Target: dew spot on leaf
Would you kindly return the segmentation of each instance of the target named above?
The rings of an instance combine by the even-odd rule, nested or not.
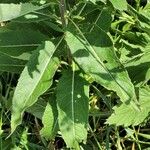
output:
[[[78,93],[77,98],[81,98],[81,95],[79,94]]]

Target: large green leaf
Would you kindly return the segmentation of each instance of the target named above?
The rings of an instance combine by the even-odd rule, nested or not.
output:
[[[45,137],[47,139],[53,139],[58,130],[58,113],[56,104],[56,100],[54,99],[50,99],[50,101],[48,102],[46,107],[42,118],[42,122],[44,126],[40,132],[41,136]]]
[[[130,105],[123,104],[119,106],[116,106],[112,109],[114,109],[114,113],[108,118],[107,123],[112,124],[119,126],[120,125],[128,126],[133,125],[137,125],[143,122],[144,120],[148,115],[150,111],[150,88],[148,87],[143,87],[139,89],[139,101],[141,110],[139,111],[136,110],[132,108],[133,107],[129,104]]]
[[[87,35],[84,35],[76,25],[75,25],[78,31],[78,32],[74,33],[73,31],[77,30],[76,29],[69,31],[66,34],[66,40],[69,47],[73,56],[73,57],[78,64],[85,72],[86,73],[90,75],[99,83],[103,86],[110,90],[112,90],[116,92],[119,97],[120,97],[122,102],[130,103],[128,102],[133,101],[137,102],[133,84],[131,82],[127,72],[121,64],[118,59],[115,53],[110,39],[105,32],[100,29],[95,27],[96,30],[95,30]]]
[[[43,41],[47,40],[49,38],[37,31],[33,31],[29,29],[27,30],[18,30],[14,31],[8,30],[10,31],[5,31],[1,30],[0,35],[0,52],[2,52],[8,55],[12,56],[17,57],[22,54],[26,52],[31,53],[31,51],[35,50],[42,42]]]
[[[88,113],[88,103],[89,87],[82,75],[77,72],[73,71],[65,71],[62,77],[59,82],[57,90],[57,94],[58,112],[58,117],[59,127],[62,135],[68,147],[76,149],[80,149],[78,143],[85,141],[87,137],[87,133]]]
[[[5,71],[19,73],[23,70],[24,66],[25,68],[26,61],[10,57],[10,56],[0,53],[0,71]]]
[[[59,60],[55,57],[53,57],[55,52],[57,48],[60,43],[60,41],[56,47],[55,47],[53,43],[49,41],[47,41],[39,47],[32,55],[27,65],[23,71],[21,75],[15,91],[14,93],[12,105],[12,109],[11,128],[12,132],[14,131],[17,126],[21,123],[23,113],[27,108],[31,106],[37,101],[38,97],[42,94],[50,87],[52,83],[53,77],[57,69],[59,64]]]
[[[22,16],[30,12],[32,12],[36,10],[40,9],[40,6],[36,6],[31,3],[24,3],[16,4],[10,3],[12,4],[0,4],[0,22],[11,20],[18,17]]]

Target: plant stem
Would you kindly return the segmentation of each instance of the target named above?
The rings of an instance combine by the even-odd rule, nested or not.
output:
[[[136,10],[139,11],[140,5],[140,0],[136,0]]]
[[[94,133],[94,132],[89,124],[88,126],[90,130],[92,135],[93,135],[94,139],[96,142],[99,149],[99,150],[103,150],[97,138]]]
[[[64,0],[60,0],[60,6],[59,4],[61,18],[62,24],[62,25],[65,29],[67,26],[67,21],[65,16],[66,14],[66,1]],[[70,50],[68,46],[66,44],[66,48],[68,53],[68,64],[72,64],[72,58]]]
[[[65,12],[66,14],[66,4],[65,0],[60,0],[60,6],[59,4],[60,10],[60,12],[62,24],[63,27],[66,27],[67,24],[66,23]]]

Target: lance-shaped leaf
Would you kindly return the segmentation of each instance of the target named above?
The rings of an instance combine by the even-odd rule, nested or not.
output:
[[[77,72],[71,71],[68,71],[64,72],[62,77],[59,82],[57,90],[57,95],[58,113],[58,117],[59,127],[62,135],[66,143],[69,148],[79,149],[79,147],[78,143],[86,140],[87,136],[87,132],[88,114],[88,103],[89,87],[82,75]]]
[[[74,59],[78,64],[85,72],[93,77],[93,79],[99,83],[107,89],[115,91],[119,97],[120,97],[122,102],[127,102],[128,104],[131,100],[136,102],[136,97],[133,84],[131,82],[127,72],[121,64],[118,59],[114,51],[111,40],[110,39],[106,33],[100,29],[95,27],[95,28],[94,32],[92,32],[86,35],[83,34],[80,29],[76,26],[78,32],[72,32],[76,30],[75,29],[67,32],[66,35],[66,40]]]
[[[119,106],[116,106],[112,109],[114,109],[114,113],[108,118],[106,123],[109,123],[111,125],[113,124],[118,126],[121,125],[127,126],[134,125],[134,126],[139,124],[143,122],[145,118],[149,115],[150,109],[150,88],[148,87],[143,87],[139,89],[139,97],[140,109],[141,107],[140,111],[133,109],[131,105],[129,103],[128,105],[124,104],[123,104]]]
[[[52,83],[53,77],[57,69],[59,64],[59,60],[55,57],[53,57],[55,51],[60,43],[60,41],[56,47],[55,47],[53,43],[49,41],[47,41],[39,47],[32,55],[27,65],[24,69],[21,75],[15,91],[14,93],[12,105],[12,111],[11,126],[12,132],[14,131],[17,126],[21,123],[23,113],[27,108],[31,106],[37,101],[38,97],[42,94],[50,87]]]
[[[42,119],[42,122],[44,126],[40,132],[41,136],[45,137],[47,139],[53,139],[55,136],[58,130],[58,113],[57,109],[56,102],[55,98],[53,96],[53,99],[50,97],[51,98],[47,104],[47,105],[44,112]]]

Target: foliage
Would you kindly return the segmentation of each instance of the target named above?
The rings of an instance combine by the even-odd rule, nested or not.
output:
[[[13,1],[3,0],[0,4],[0,83],[1,112],[0,119],[1,149],[53,149],[70,148],[79,150],[82,149],[119,149],[146,149],[150,143],[148,134],[141,129],[149,127],[149,122],[150,104],[149,100],[150,94],[150,56],[149,52],[150,44],[150,4],[149,0],[145,6],[141,6],[140,0],[136,0],[135,5],[129,5],[126,0],[78,0],[70,1],[66,0],[55,1],[43,0]],[[125,132],[121,137],[121,129]],[[139,137],[145,137],[144,141]]]

